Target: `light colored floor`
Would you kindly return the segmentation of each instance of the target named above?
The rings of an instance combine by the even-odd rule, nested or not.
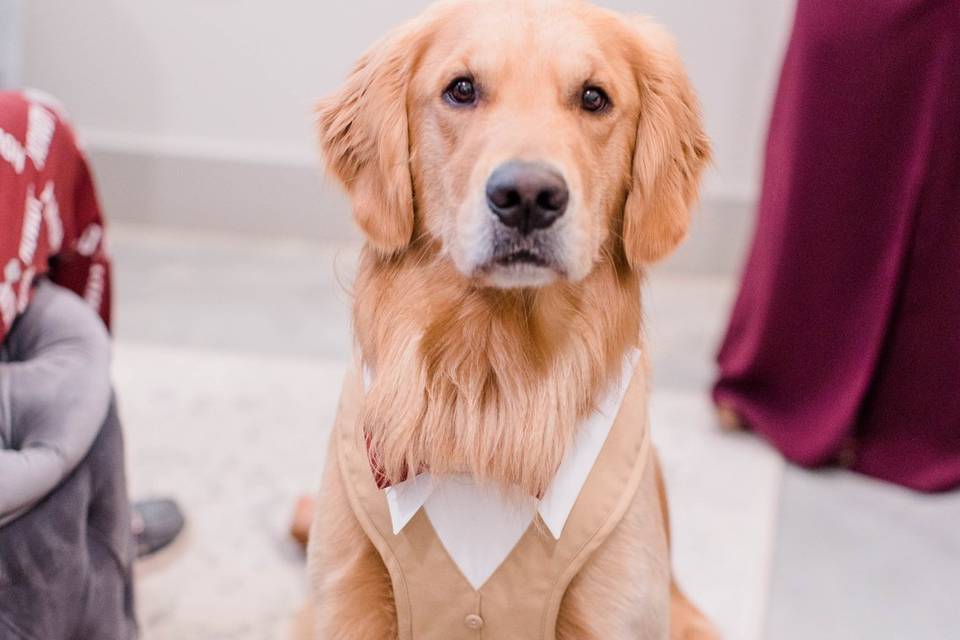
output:
[[[142,568],[137,590],[146,640],[244,640],[284,638],[306,591],[302,555],[286,537],[286,527],[295,495],[316,489],[323,463],[326,431],[333,417],[340,379],[351,349],[347,292],[355,262],[354,248],[128,227],[115,229],[112,244],[117,266],[116,379],[127,431],[131,482],[134,495],[175,495],[186,508],[191,523],[186,537],[171,556]],[[945,640],[935,629],[960,628],[956,610],[944,606],[957,560],[958,500],[927,501],[847,476],[813,476],[784,468],[778,456],[750,437],[718,434],[705,391],[712,375],[711,359],[734,291],[731,279],[688,275],[669,270],[653,273],[645,293],[649,342],[654,368],[651,414],[670,489],[674,519],[676,565],[681,581],[731,640],[842,638]],[[910,583],[912,607],[891,606]],[[868,613],[881,606],[882,628],[870,623]],[[889,635],[891,629],[922,628],[921,634]],[[815,623],[828,611],[829,625]]]
[[[960,636],[960,492],[943,496],[924,496],[849,473],[811,473],[792,468],[785,473],[765,637],[774,640],[957,640]]]

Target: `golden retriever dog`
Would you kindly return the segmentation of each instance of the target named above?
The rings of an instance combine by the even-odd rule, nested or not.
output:
[[[354,320],[358,354],[375,375],[358,420],[386,478],[400,483],[411,469],[464,474],[540,496],[555,474],[580,423],[620,372],[625,352],[642,347],[641,285],[646,267],[668,255],[685,236],[702,172],[711,155],[696,99],[670,36],[648,19],[627,17],[575,0],[456,0],[440,2],[386,36],[361,57],[342,89],[320,102],[317,111],[319,141],[329,172],[345,187],[366,240],[355,287]],[[638,491],[622,521],[569,585],[556,620],[558,640],[708,639],[718,635],[670,580],[667,507],[658,467]],[[333,640],[386,640],[399,637],[391,581],[386,566],[357,519],[331,452],[309,548],[316,637]]]

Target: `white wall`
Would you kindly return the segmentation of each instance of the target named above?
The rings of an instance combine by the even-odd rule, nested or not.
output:
[[[261,162],[303,167],[314,161],[310,116],[311,102],[339,84],[358,53],[390,26],[420,10],[428,1],[349,0],[343,3],[312,0],[76,0],[68,2],[37,0],[26,4],[26,82],[61,97],[94,150]],[[707,180],[705,200],[751,202],[756,190],[767,113],[794,0],[606,0],[601,3],[623,11],[652,14],[674,30],[704,104],[708,127],[717,148],[716,168]]]
[[[726,200],[753,200],[758,187],[763,149],[773,95],[792,18],[794,0],[606,0],[600,3],[619,10],[648,13],[656,17],[673,31],[703,104],[707,127],[716,149],[716,168],[707,180],[705,197]]]
[[[23,0],[0,0],[0,89],[16,87],[20,82],[22,50],[22,10]]]

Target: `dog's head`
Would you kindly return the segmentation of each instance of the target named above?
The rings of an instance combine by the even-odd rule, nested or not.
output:
[[[634,269],[666,256],[685,235],[700,176],[710,154],[696,99],[670,39],[657,25],[642,19],[627,19],[577,0],[453,0],[438,4],[377,43],[362,57],[343,88],[318,104],[319,139],[329,171],[344,184],[353,201],[355,216],[373,248],[386,255],[402,252],[413,243],[431,243],[466,277],[483,285],[506,288],[543,286],[561,278],[575,282],[584,279],[606,252],[619,252]]]

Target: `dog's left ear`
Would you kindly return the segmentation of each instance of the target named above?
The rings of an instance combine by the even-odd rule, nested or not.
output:
[[[328,172],[341,183],[351,198],[355,218],[371,245],[385,255],[403,250],[410,243],[414,228],[414,207],[409,148],[407,104],[407,85],[426,32],[426,18],[420,17],[400,26],[374,45],[359,59],[344,86],[332,95],[320,101],[316,109],[318,139]]]
[[[623,236],[626,255],[632,267],[637,268],[664,258],[676,248],[686,235],[690,220],[690,210],[697,198],[701,175],[710,158],[710,144],[704,130],[698,101],[672,39],[662,27],[646,19],[634,19],[629,25],[634,68],[640,90],[641,106],[632,175],[632,185],[626,202],[623,225]]]

